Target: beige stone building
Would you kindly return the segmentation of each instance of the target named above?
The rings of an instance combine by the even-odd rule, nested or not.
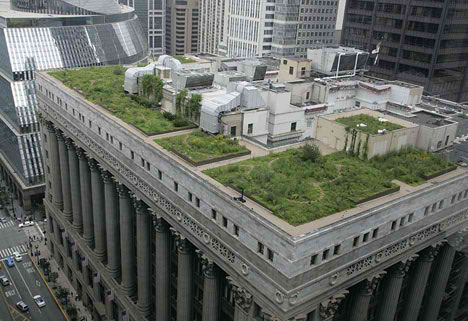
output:
[[[183,55],[186,53],[193,53],[197,52],[198,48],[199,11],[199,0],[178,1],[170,0],[167,1],[166,22],[166,53],[170,55]]]

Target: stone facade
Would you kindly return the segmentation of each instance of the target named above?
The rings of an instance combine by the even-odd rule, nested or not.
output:
[[[467,244],[465,234],[468,227],[468,173],[461,169],[442,177],[373,206],[369,205],[295,228],[269,220],[243,205],[200,176],[197,172],[146,141],[142,134],[67,88],[45,73],[37,73],[41,133],[44,138],[44,161],[52,170],[46,177],[47,185],[45,202],[51,251],[61,266],[67,269],[79,295],[87,302],[98,320],[321,320],[401,320],[418,320],[436,320],[443,315],[447,321],[467,314]],[[62,139],[67,143],[68,149],[60,148]],[[70,181],[56,178],[68,174]],[[173,188],[175,180],[178,184],[177,192]]]

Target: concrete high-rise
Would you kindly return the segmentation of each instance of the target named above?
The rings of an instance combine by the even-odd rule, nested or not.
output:
[[[183,55],[186,53],[195,53],[198,51],[199,25],[199,0],[189,0],[183,1],[167,0],[166,13],[166,32],[165,36],[166,42],[166,54],[173,55]]]
[[[280,0],[276,1],[264,0],[247,0],[241,1],[227,0],[226,3],[223,40],[219,50],[220,54],[230,57],[275,56],[294,56],[305,57],[307,48],[320,44],[331,44],[335,42],[335,28],[338,5],[338,1],[292,0]]]
[[[147,35],[148,45],[151,55],[156,57],[165,53],[165,30],[166,0],[119,0],[120,3],[127,5],[135,9],[135,11],[141,23],[144,34]]]
[[[91,2],[80,2],[69,0],[62,0],[51,3],[41,2],[28,2],[16,0],[9,1],[1,0],[0,5],[1,18],[0,33],[0,90],[2,99],[0,103],[0,131],[2,138],[0,145],[0,168],[2,176],[26,213],[30,215],[33,203],[42,201],[45,188],[44,174],[49,169],[43,165],[40,148],[41,138],[39,131],[39,121],[36,115],[37,104],[34,80],[34,71],[55,68],[73,68],[87,66],[97,66],[109,64],[124,64],[133,63],[145,58],[147,54],[147,44],[136,16],[134,10],[126,6],[122,6],[111,0]]]
[[[200,0],[199,4],[200,8],[199,17],[199,33],[198,52],[203,53],[218,54],[219,43],[223,41],[224,34],[225,0]]]
[[[468,2],[459,0],[449,1],[381,1],[347,0],[343,30],[343,44],[360,48],[366,50],[373,50],[380,46],[377,63],[371,66],[370,71],[376,76],[388,79],[397,79],[423,85],[428,95],[436,95],[446,99],[457,101],[468,101]]]

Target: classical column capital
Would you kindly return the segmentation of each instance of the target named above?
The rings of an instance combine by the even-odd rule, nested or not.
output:
[[[133,199],[133,204],[137,215],[147,215],[148,213],[148,207],[146,203],[140,199],[135,197]]]
[[[113,176],[111,173],[105,170],[102,170],[101,175],[104,183],[107,184],[112,184],[114,183]]]
[[[463,231],[459,231],[447,237],[447,241],[448,245],[449,245],[458,251],[462,249],[464,245],[464,235]]]
[[[154,215],[153,218],[153,225],[155,229],[156,232],[162,233],[166,233],[168,230],[168,225],[166,221],[161,217]]]
[[[411,265],[411,264],[415,258],[416,257],[411,257],[410,259],[400,262],[397,263],[391,267],[391,271],[393,276],[400,278],[403,278],[408,272]]]
[[[226,277],[232,289],[234,301],[235,301],[236,305],[243,309],[246,313],[248,313],[252,305],[253,301],[253,297],[251,293],[240,285],[230,277]]]
[[[75,146],[73,140],[69,138],[68,137],[65,141],[65,144],[68,150],[73,151],[75,151]]]
[[[439,250],[440,246],[429,246],[429,247],[420,252],[421,261],[422,260],[428,262],[432,262],[437,255]]]
[[[129,189],[123,184],[119,184],[116,186],[119,197],[120,198],[128,198],[130,197],[129,193]]]
[[[55,128],[55,132],[57,139],[63,141],[65,140],[65,136],[63,132],[59,129],[57,128]]]
[[[331,318],[333,318],[337,312],[341,303],[345,298],[349,291],[345,290],[331,297],[327,300],[320,303],[319,307],[319,311],[320,317],[324,320]]]
[[[101,170],[97,161],[91,158],[89,158],[88,161],[89,167],[92,172],[100,172]]]
[[[369,278],[362,281],[359,290],[362,295],[372,295],[378,284],[385,273],[381,273],[377,275]]]
[[[186,254],[190,252],[190,243],[186,238],[179,234],[177,238],[176,236],[176,244],[178,251],[178,252]]]
[[[77,147],[76,150],[77,155],[79,160],[87,160],[88,158],[88,157],[83,149],[79,147]]]
[[[205,277],[211,278],[215,278],[216,276],[216,267],[214,261],[206,256],[202,251],[198,250],[196,250],[197,254],[200,258],[202,266],[202,270],[204,274]]]
[[[52,122],[48,121],[46,123],[47,130],[51,133],[55,133],[55,127]]]

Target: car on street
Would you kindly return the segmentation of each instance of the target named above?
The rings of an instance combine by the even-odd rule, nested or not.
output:
[[[4,276],[0,276],[0,282],[3,286],[7,286],[10,285],[10,281]]]
[[[14,261],[12,257],[8,257],[6,258],[7,264],[8,267],[13,267],[15,265]]]
[[[23,312],[27,312],[29,309],[29,307],[22,301],[20,301],[16,303],[16,307],[21,311]]]
[[[34,222],[30,221],[26,221],[23,223],[21,223],[17,226],[20,228],[32,226],[34,225]]]
[[[43,307],[47,304],[45,302],[40,295],[37,295],[33,297],[33,298],[35,302],[39,308]]]
[[[18,262],[22,261],[23,258],[22,257],[20,253],[18,252],[14,252],[13,255],[16,261]]]
[[[7,223],[7,218],[3,217],[0,217],[0,223]]]

